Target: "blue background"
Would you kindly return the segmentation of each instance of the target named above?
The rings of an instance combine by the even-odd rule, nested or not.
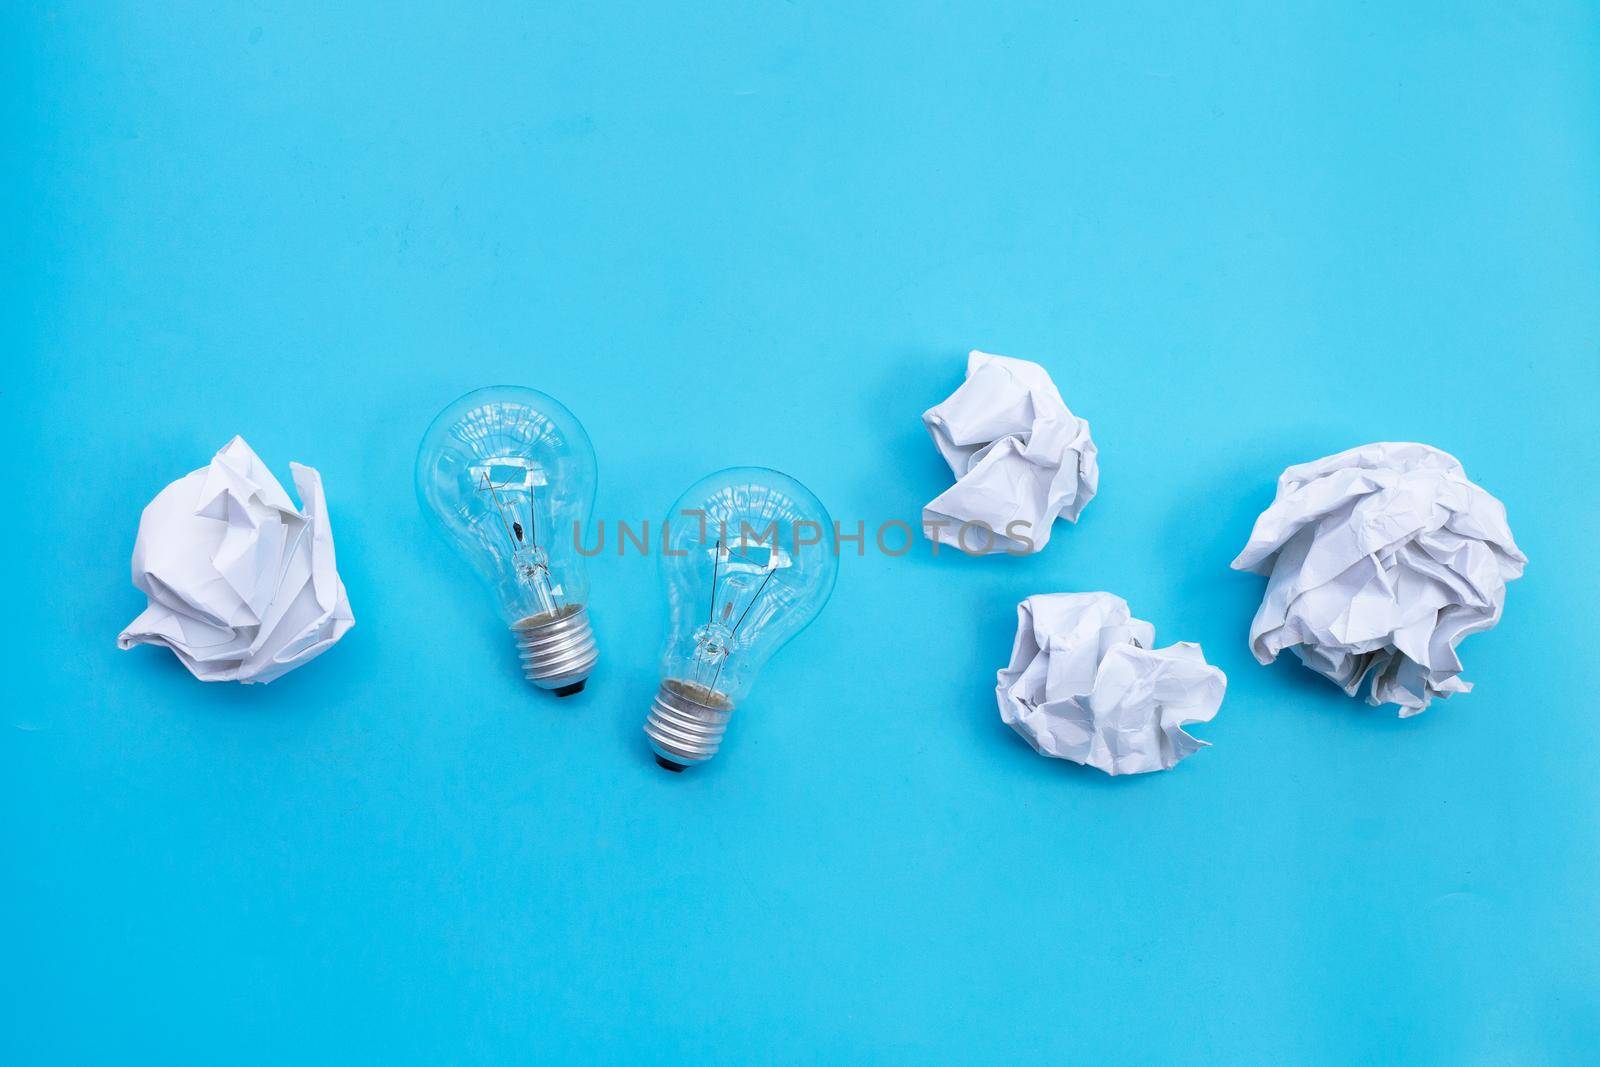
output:
[[[1590,1054],[1600,1037],[1600,718],[1592,695],[1600,326],[1600,16],[1592,4],[1031,5],[718,5],[314,11],[310,5],[9,5],[3,19],[3,442],[11,467],[6,527],[5,697],[0,729],[0,1058],[15,1062],[1038,1061],[1559,1062]],[[908,518],[949,482],[918,417],[958,384],[970,346],[1041,360],[1102,447],[1102,493],[1038,558],[846,558],[832,604],[766,671],[713,765],[675,778],[653,767],[640,735],[661,631],[654,560],[606,557],[591,571],[603,661],[586,694],[557,704],[525,686],[485,595],[424,524],[410,486],[415,443],[434,412],[471,386],[523,382],[559,395],[588,426],[602,462],[599,515],[654,518],[698,475],[727,464],[771,464],[806,481],[844,522]],[[1349,699],[1293,662],[1255,666],[1244,640],[1263,580],[1227,570],[1283,466],[1382,438],[1434,443],[1501,499],[1531,564],[1497,629],[1462,646],[1473,691],[1407,722]],[[140,507],[240,432],[287,483],[291,458],[322,470],[357,629],[322,659],[268,687],[201,686],[158,650],[113,647],[143,603],[127,576]],[[1118,592],[1169,641],[1198,640],[1231,683],[1205,750],[1171,773],[1120,780],[1035,755],[999,722],[991,692],[1025,594],[1093,588]]]

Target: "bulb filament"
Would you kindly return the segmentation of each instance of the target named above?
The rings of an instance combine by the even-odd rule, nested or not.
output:
[[[764,593],[780,563],[779,554],[774,551],[763,565],[747,555],[737,554],[725,547],[720,537],[714,548],[711,603],[707,623],[695,633],[698,650],[693,680],[714,692],[722,672],[734,650],[740,629]],[[737,585],[721,570],[725,554],[731,565],[736,559],[750,569],[761,567],[765,573],[737,618],[729,625],[736,607]],[[718,604],[725,584],[729,590],[729,597],[723,601],[719,619]],[[710,671],[710,679],[707,683],[703,676]]]
[[[510,547],[513,567],[519,579],[533,589],[541,613],[555,611],[559,605],[551,587],[548,554],[538,545],[533,504],[534,485],[527,478],[521,486],[507,485],[497,486],[485,468],[481,475],[480,492],[487,491],[492,498]],[[528,498],[528,524],[526,528],[514,509],[499,492],[503,488],[509,492],[515,488],[527,490]]]

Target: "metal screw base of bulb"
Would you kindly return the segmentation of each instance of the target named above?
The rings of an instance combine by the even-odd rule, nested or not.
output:
[[[598,659],[598,651],[586,609],[580,605],[569,605],[551,612],[525,618],[513,626],[525,678],[538,687],[555,691],[558,696],[569,696],[581,690]]]
[[[734,708],[726,695],[704,686],[675,679],[666,679],[661,683],[648,715],[644,729],[659,764],[667,770],[678,771],[710,760],[717,752]]]

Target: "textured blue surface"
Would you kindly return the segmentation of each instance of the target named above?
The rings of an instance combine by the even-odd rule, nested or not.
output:
[[[4,709],[0,724],[0,1058],[7,1062],[1040,1061],[1560,1062],[1589,1056],[1600,1037],[1600,721],[1592,692],[1600,323],[1600,17],[1590,3],[1344,4],[1015,6],[741,4],[313,12],[310,5],[10,5],[0,17],[4,296],[0,439],[8,459]],[[917,416],[957,385],[970,346],[1041,360],[1101,443],[1102,495],[1037,559],[847,558],[830,609],[768,669],[712,767],[674,778],[652,766],[640,737],[660,631],[653,560],[607,558],[593,572],[603,667],[582,697],[552,705],[517,678],[509,641],[468,575],[425,528],[410,489],[413,448],[432,414],[465,388],[508,380],[551,391],[584,419],[601,456],[600,513],[654,517],[698,474],[733,462],[776,465],[810,484],[840,520],[909,518],[948,481]],[[1227,570],[1283,466],[1378,438],[1435,443],[1502,499],[1530,564],[1498,629],[1463,646],[1472,692],[1405,723],[1353,701],[1292,663],[1256,667],[1244,638],[1263,581]],[[143,605],[126,572],[140,507],[238,432],[286,479],[291,458],[323,471],[357,629],[325,658],[267,688],[204,687],[157,650],[115,651],[114,635]],[[1123,594],[1164,640],[1198,640],[1231,681],[1207,749],[1170,774],[1118,780],[1037,756],[999,723],[990,692],[1024,594],[1100,587]]]

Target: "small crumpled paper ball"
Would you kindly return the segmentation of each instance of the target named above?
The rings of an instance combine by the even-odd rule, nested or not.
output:
[[[353,626],[354,618],[336,567],[333,541],[320,474],[307,466],[290,465],[304,510],[295,507],[277,480],[240,436],[233,438],[208,465],[166,486],[143,511],[132,561],[134,585],[148,596],[148,608],[118,636],[119,648],[151,643],[169,648],[195,677],[204,681],[269,682],[327,650]]]
[[[1057,516],[1074,522],[1098,488],[1097,450],[1087,422],[1068,410],[1048,373],[1035,362],[971,351],[965,381],[949,398],[924,413],[923,420],[938,449],[958,481],[923,508],[924,533],[937,543],[952,545],[969,554],[1030,554],[1045,548]]]
[[[1152,624],[1133,618],[1125,600],[1105,592],[1035,595],[1019,604],[1017,634],[1009,666],[998,672],[996,693],[1001,717],[1041,754],[1092,766],[1111,775],[1165,770],[1209,744],[1185,733],[1183,726],[1212,719],[1220,707],[1226,688],[1225,673],[1205,661],[1200,646],[1189,642],[1156,649]]]
[[[1233,568],[1269,576],[1266,594],[1251,626],[1250,646],[1259,663],[1270,663],[1286,648],[1353,697],[1369,679],[1368,704],[1398,703],[1402,718],[1421,712],[1435,697],[1470,691],[1455,648],[1466,635],[1493,627],[1501,616],[1507,582],[1522,575],[1526,558],[1514,543],[1501,502],[1467,478],[1459,461],[1438,449],[1415,443],[1374,443],[1287,469],[1279,480],[1275,501],[1260,517]]]

